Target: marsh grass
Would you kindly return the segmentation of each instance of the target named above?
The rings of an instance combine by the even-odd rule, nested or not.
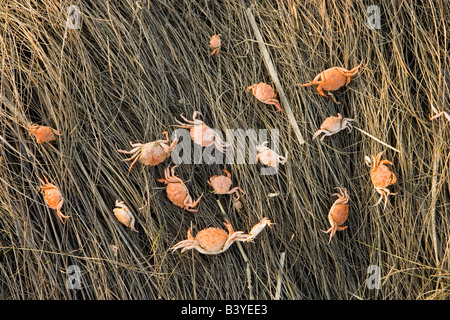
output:
[[[67,10],[72,1],[3,1],[0,7],[1,96],[0,155],[0,299],[299,299],[449,299],[450,227],[449,123],[443,118],[430,122],[431,105],[449,111],[449,36],[450,7],[446,1],[388,1],[380,3],[382,18],[381,30],[366,28],[368,1],[247,1],[244,7],[240,1],[78,1],[82,14],[81,30],[66,29]],[[192,214],[173,206],[166,197],[164,185],[157,182],[170,160],[153,168],[136,164],[131,173],[118,150],[129,148],[129,142],[147,142],[159,139],[181,113],[189,117],[195,109],[201,111],[206,124],[223,131],[229,128],[279,129],[281,150],[289,151],[289,162],[274,176],[259,175],[259,165],[181,165],[176,169],[194,198],[205,192],[198,213]],[[226,217],[237,230],[247,231],[265,215],[276,224],[264,230],[253,243],[234,245],[222,255],[206,256],[194,251],[172,253],[169,248],[184,238],[190,225],[194,233],[209,226],[222,227]],[[287,119],[273,108],[258,102],[244,89],[260,80],[273,85],[245,12],[250,6],[306,143],[299,144]],[[336,65],[351,69],[362,61],[363,66],[348,86],[335,94],[341,106],[318,95],[314,88],[299,88],[295,85],[312,80],[320,71]],[[384,151],[399,179],[386,208],[372,207],[377,199],[364,158]],[[347,230],[337,233],[329,245],[325,231],[329,226],[327,216],[337,186],[348,188],[351,199]],[[338,112],[357,121],[354,125],[400,151],[394,152],[357,130],[314,141],[310,139],[325,118]],[[235,210],[230,196],[213,195],[206,181],[224,168],[232,172],[234,184],[246,190],[241,213]],[[43,174],[60,187],[65,198],[63,213],[71,216],[63,225],[54,212],[45,205],[37,177]],[[64,134],[51,144],[37,145],[23,128],[29,121],[50,126]],[[124,200],[136,216],[138,233],[129,231],[113,217],[115,199]],[[380,290],[369,290],[366,285],[369,265],[381,267],[382,285]],[[68,290],[66,269],[75,264],[81,269],[81,290]],[[219,57],[210,57],[209,36],[221,33],[222,47]],[[118,246],[117,258],[109,245]]]

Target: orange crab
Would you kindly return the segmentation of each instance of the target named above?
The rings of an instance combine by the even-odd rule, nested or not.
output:
[[[181,253],[187,250],[194,249],[203,254],[212,255],[221,253],[227,250],[235,241],[252,242],[257,235],[263,230],[266,225],[270,226],[274,224],[267,218],[265,216],[261,221],[252,228],[249,234],[245,234],[241,231],[235,232],[229,221],[226,220],[225,225],[228,231],[228,232],[222,229],[212,227],[199,231],[195,237],[192,236],[191,230],[189,227],[187,234],[188,239],[180,242],[171,248],[174,251],[178,249],[182,249]]]
[[[213,35],[210,39],[210,43],[209,47],[213,50],[211,54],[212,55],[216,54],[218,57],[221,46],[221,40],[220,38],[221,34],[216,34],[218,35]]]
[[[287,161],[287,152],[285,156],[285,157],[279,155],[274,151],[267,147],[268,141],[264,141],[261,145],[257,145],[256,148],[258,152],[256,156],[256,161],[259,161],[265,165],[270,166],[275,168],[280,164],[285,164]]]
[[[433,112],[434,110],[435,115],[431,117],[430,116],[430,120],[433,120],[440,117],[440,116],[444,115],[449,122],[450,120],[450,113],[446,112],[447,111],[443,111],[439,112],[433,105],[432,108]]]
[[[130,143],[133,149],[129,151],[121,150],[117,150],[118,152],[126,154],[134,154],[129,158],[123,161],[129,161],[134,160],[130,166],[129,171],[130,172],[134,164],[138,161],[143,164],[152,166],[157,165],[162,162],[170,156],[172,150],[174,149],[178,142],[177,138],[175,138],[170,146],[168,145],[170,141],[167,130],[161,134],[166,135],[166,140],[158,140],[144,144],[138,143]]]
[[[207,181],[209,185],[211,185],[214,189],[214,193],[217,194],[230,194],[235,193],[236,199],[237,200],[242,196],[238,193],[241,192],[243,196],[245,193],[243,189],[239,187],[236,187],[230,190],[232,183],[231,176],[230,172],[224,169],[225,170],[221,170],[226,174],[226,176],[222,175],[217,175],[213,176]]]
[[[23,127],[28,130],[31,137],[32,133],[35,137],[38,144],[41,144],[46,142],[50,142],[56,140],[55,134],[56,135],[63,135],[56,130],[52,128],[47,126],[43,126],[35,124],[33,124],[28,127]]]
[[[385,202],[384,208],[386,208],[387,201],[389,195],[395,195],[398,193],[391,193],[387,187],[396,183],[396,177],[394,173],[390,171],[390,170],[385,164],[392,165],[392,162],[388,160],[381,160],[381,157],[385,151],[381,151],[383,152],[378,153],[376,157],[372,157],[372,159],[366,156],[366,163],[372,167],[371,172],[371,178],[376,191],[381,195],[378,201],[374,206],[378,205],[384,198]]]
[[[311,82],[304,84],[299,84],[296,86],[307,87],[305,86],[318,85],[317,90],[319,94],[325,97],[331,97],[334,103],[339,104],[336,100],[331,92],[337,90],[343,86],[348,84],[353,76],[357,73],[362,64],[362,63],[351,70],[347,70],[343,68],[337,67],[333,67],[326,70],[317,75]],[[323,90],[327,91],[326,95]]]
[[[321,124],[320,129],[321,130],[316,131],[314,135],[313,134],[313,139],[320,135],[321,133],[325,133],[320,140],[322,141],[323,140],[325,136],[330,136],[338,132],[347,128],[351,133],[352,126],[351,122],[356,121],[353,119],[347,118],[343,118],[341,114],[337,113],[338,117],[331,116],[325,119],[323,123]]]
[[[57,210],[57,214],[59,218],[62,222],[64,222],[63,218],[68,218],[71,216],[66,216],[62,214],[61,209],[63,205],[64,199],[59,189],[56,185],[50,183],[45,175],[43,175],[45,179],[45,183],[41,178],[37,177],[41,183],[41,192],[44,196],[44,198],[48,206],[52,209],[53,209]]]
[[[338,187],[339,193],[333,194],[339,197],[334,203],[330,209],[328,216],[329,221],[332,226],[326,231],[321,230],[326,233],[330,233],[329,243],[330,242],[336,231],[340,231],[344,230],[349,226],[340,226],[346,221],[348,217],[349,207],[348,200],[349,202],[349,197],[347,189],[345,188]]]
[[[266,104],[270,104],[275,105],[278,110],[282,113],[283,113],[283,111],[278,100],[274,98],[276,98],[276,94],[272,87],[264,82],[260,82],[259,84],[254,84],[248,87],[247,88],[247,92],[248,91],[252,90],[253,95],[260,101]]]
[[[198,205],[202,197],[204,193],[194,202],[190,195],[188,190],[182,179],[175,175],[175,169],[177,166],[172,167],[170,171],[169,165],[164,171],[165,179],[157,179],[157,181],[167,184],[166,190],[168,198],[173,204],[178,206],[190,212],[197,212],[200,208],[192,209]]]
[[[216,148],[223,153],[225,153],[227,148],[231,146],[231,145],[223,141],[217,133],[202,121],[198,119],[196,119],[197,115],[201,115],[201,113],[197,111],[193,111],[193,120],[191,121],[187,119],[182,115],[179,116],[188,123],[183,123],[175,118],[175,121],[180,125],[172,125],[180,128],[190,129],[190,135],[194,142],[204,147],[207,147],[215,143]]]
[[[133,215],[126,205],[125,205],[123,201],[116,200],[115,206],[117,207],[113,209],[114,214],[118,221],[128,227],[133,231],[138,232],[135,228],[135,219]]]

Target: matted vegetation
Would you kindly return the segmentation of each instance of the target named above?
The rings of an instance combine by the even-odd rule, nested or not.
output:
[[[450,8],[446,1],[381,1],[381,29],[367,28],[367,9],[371,1],[215,1],[197,0],[167,1],[18,1],[3,1],[0,7],[1,124],[0,129],[0,299],[439,299],[449,299],[450,225],[449,122],[443,117],[430,122],[431,104],[439,110],[449,110],[449,40]],[[289,153],[289,160],[276,175],[259,175],[260,164],[181,164],[176,170],[195,198],[204,192],[198,213],[190,213],[170,204],[163,184],[156,182],[171,159],[153,168],[136,164],[130,174],[123,155],[115,150],[129,148],[129,141],[142,143],[160,139],[181,113],[189,117],[195,109],[202,112],[205,123],[223,132],[227,129],[279,129],[280,149]],[[222,227],[226,217],[237,230],[247,231],[264,216],[276,224],[260,233],[253,243],[235,244],[219,256],[206,256],[194,251],[172,253],[169,248],[186,237],[186,230],[192,226],[194,233],[209,226]],[[250,6],[305,142],[300,144],[285,114],[257,101],[245,88],[261,81],[274,85],[245,11]],[[347,87],[335,93],[340,105],[320,96],[314,88],[298,88],[296,84],[308,82],[321,71],[333,66],[352,68],[362,62],[362,67]],[[398,178],[387,206],[373,206],[377,199],[364,158],[384,151]],[[337,232],[332,241],[321,231],[329,228],[327,216],[337,185],[349,189],[350,209],[346,231]],[[396,152],[359,131],[341,132],[322,141],[310,139],[324,119],[338,112],[357,121],[354,125],[400,151]],[[232,173],[234,184],[246,190],[241,213],[234,209],[231,195],[215,195],[206,181],[225,168]],[[42,173],[59,186],[65,198],[63,213],[71,216],[62,224],[53,210],[47,207],[39,188]],[[51,126],[63,134],[54,143],[38,145],[23,127],[30,122]],[[135,214],[137,234],[120,224],[112,213],[116,198],[125,202]],[[67,7],[76,3],[83,13],[81,30],[66,29]],[[369,265],[381,267],[381,288],[373,291],[366,286]],[[77,265],[81,271],[81,289],[67,289],[68,266]],[[209,37],[221,33],[222,47],[219,56],[210,56]],[[117,258],[112,252],[110,244],[118,246]]]

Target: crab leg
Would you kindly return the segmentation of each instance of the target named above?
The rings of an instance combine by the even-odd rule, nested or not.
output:
[[[188,123],[195,124],[195,118],[193,115],[193,120],[189,120],[181,114],[180,117],[185,121]],[[195,115],[195,112],[194,113]]]
[[[170,141],[167,130],[162,134],[166,134],[166,140],[158,140],[157,142],[161,144],[161,143],[166,144],[166,143],[169,144],[170,142]],[[168,149],[169,152],[173,150],[177,144],[178,143],[178,139],[175,135],[175,139],[172,142]]]
[[[176,137],[172,142],[172,144],[170,145],[168,150],[169,152],[173,150],[178,143],[178,139]]]
[[[347,226],[341,227],[336,225],[334,221],[330,221],[330,223],[333,225],[326,231],[321,230],[325,233],[330,233],[329,243],[330,243],[332,238],[335,234],[336,231],[340,231],[344,230],[349,227]]]
[[[391,195],[395,195],[398,193],[392,193],[386,188],[376,188],[377,192],[379,192],[381,195],[379,199],[375,205],[373,207],[378,205],[383,199],[384,197],[385,201],[384,208],[385,210],[388,200],[388,196]]]
[[[283,109],[282,109],[280,104],[278,100],[274,99],[271,99],[264,101],[266,104],[270,104],[275,105],[279,112],[283,113]]]
[[[359,65],[354,68],[350,70],[344,69],[345,68],[336,67],[336,71],[337,70],[344,76],[348,78],[353,76],[357,73],[358,69],[362,66],[362,63],[359,64]],[[348,85],[348,82],[347,83]]]
[[[123,203],[125,202],[116,200],[115,206],[118,207],[125,208],[123,209],[128,209],[128,207]]]
[[[168,180],[172,182],[179,182],[183,184],[184,184],[183,180],[176,175],[175,172],[175,168],[179,165],[176,165],[171,168],[171,175],[169,175],[169,165],[166,169]]]
[[[388,160],[383,160],[378,163],[384,164],[387,164],[392,165],[392,162]]]
[[[129,151],[123,150],[116,150],[120,153],[128,154],[132,154],[139,150],[141,147],[139,146],[137,147],[136,147]]]
[[[318,84],[317,85],[321,84],[323,80],[318,80],[321,78],[322,74],[322,73],[318,74],[313,80],[313,81],[310,82],[305,84],[297,84],[297,86],[305,87],[308,86],[314,85]]]
[[[139,157],[141,153],[139,150],[141,149],[142,145],[141,143],[134,144],[130,142],[130,145],[134,147],[136,147],[129,151],[121,150],[116,150],[120,153],[127,154],[135,154],[129,158],[122,160],[125,161],[130,161],[134,159],[130,166],[128,174],[129,173],[130,173],[132,168],[139,158]]]
[[[52,132],[57,135],[61,136],[62,134],[58,131],[55,129],[51,128]]]
[[[340,197],[343,202],[343,203],[347,203],[349,200],[348,190],[345,188],[337,187],[340,192]]]
[[[189,204],[190,200],[192,201],[193,200],[189,198],[191,197],[190,196],[185,198],[183,205],[184,205],[186,210],[190,212],[196,212],[200,209],[199,208],[195,209],[193,209],[200,201],[203,195],[203,192],[200,197],[194,202]]]
[[[241,196],[239,193],[239,190],[242,194],[242,196],[245,195],[246,194],[244,190],[243,189],[239,187],[236,187],[227,192],[227,194],[230,194],[235,193],[236,195],[236,200],[238,200]]]
[[[385,206],[387,201],[387,196],[386,196],[384,191],[379,189],[376,189],[380,194],[381,195],[379,199],[375,204],[373,207],[378,206],[376,205],[380,204],[384,197],[385,198],[386,198],[385,202]]]
[[[189,240],[184,240],[179,242],[170,249],[173,251],[174,251],[182,248],[181,254],[182,253],[188,250],[195,248],[196,240],[192,240],[188,239]]]
[[[161,143],[169,143],[170,141],[168,134],[168,131],[164,131],[162,134],[166,136],[166,140],[159,140],[156,142]]]
[[[214,143],[218,150],[222,152],[223,153],[225,153],[227,148],[231,147],[231,144],[228,143],[223,141],[220,137],[215,131],[215,136]]]
[[[244,234],[244,232],[240,231],[235,232],[234,229],[228,220],[224,223],[228,231],[229,236],[225,243],[223,247],[223,251],[227,250],[230,245],[236,241],[244,241],[242,242],[248,241],[248,235]]]
[[[228,238],[225,243],[222,250],[224,251],[228,249],[232,243],[233,244],[236,241],[247,242],[251,240],[248,240],[248,235],[244,234],[244,232],[240,231],[236,231],[238,232],[230,233]]]
[[[172,126],[180,128],[189,129],[193,128],[195,126],[193,125],[185,124],[180,121],[176,119],[174,120],[178,123],[180,124],[178,125],[172,125]]]
[[[334,103],[339,104],[341,103],[339,102],[335,99],[334,94],[333,94],[329,92],[327,93],[329,94],[324,96],[329,97],[332,99]],[[316,87],[318,88],[321,86]],[[323,91],[322,92],[323,94]]]
[[[352,122],[357,120],[346,118],[342,120],[342,128],[347,128],[351,133],[352,127],[351,121]]]
[[[183,114],[180,115],[181,118],[188,123],[192,124],[193,125],[198,125],[203,124],[203,121],[199,120],[196,119],[197,115],[201,115],[202,114],[198,111],[194,111],[193,114],[193,120],[189,120],[183,116]],[[175,119],[176,122],[182,125],[185,125],[190,126],[181,122],[176,119]]]
[[[225,153],[226,153],[226,151],[227,147],[231,147],[231,145],[227,143],[224,143],[222,140],[222,144],[220,141],[215,141],[214,143],[216,147],[220,152]]]
[[[321,134],[321,133],[325,133],[325,134],[320,140],[322,141],[325,136],[328,136],[332,134],[327,130],[321,129],[317,131],[316,131],[313,136],[312,138],[314,139],[315,138]]]
[[[63,218],[68,218],[71,216],[67,216],[63,214],[62,215],[61,209],[63,205],[64,199],[63,199],[58,203],[57,210],[57,214],[59,218],[62,221],[60,222],[64,222]]]
[[[169,167],[169,166],[165,168],[164,173],[165,178],[163,179],[155,179],[159,182],[166,183],[184,183],[182,180],[182,179],[177,176],[176,176],[174,171],[177,166],[175,164],[174,168],[173,166],[170,174]]]
[[[124,161],[130,161],[134,159],[135,160],[131,163],[128,174],[129,173],[130,173],[132,168],[134,165],[138,160],[141,153],[139,150],[142,148],[138,147],[134,149],[133,149],[130,151],[118,150],[118,152],[128,154],[136,153],[131,157],[123,160]]]
[[[278,162],[281,164],[285,164],[287,161],[288,153],[286,153],[285,157],[281,156],[278,156]]]

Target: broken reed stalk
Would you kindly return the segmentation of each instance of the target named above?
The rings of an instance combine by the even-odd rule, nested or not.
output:
[[[192,278],[193,292],[194,300],[198,300],[197,296],[196,287],[196,281],[195,276],[196,274],[195,269],[195,265],[194,250],[191,250],[193,264],[192,262]],[[192,231],[192,222],[191,220],[190,227]]]
[[[439,266],[439,260],[440,262],[438,251],[438,243],[436,229],[436,212],[437,190],[437,185],[440,156],[440,151],[439,151],[442,146],[442,139],[440,144],[433,156],[434,158],[432,172],[431,196],[431,207],[430,209],[432,229],[432,236],[434,252],[435,253],[436,265]]]
[[[251,264],[247,263],[246,271],[247,275],[248,286],[249,292],[249,300],[254,300],[253,292],[253,288],[251,280],[251,274],[250,265]]]
[[[285,252],[282,252],[280,256],[280,265],[277,278],[277,286],[276,291],[275,300],[279,300],[281,295],[281,286],[282,282],[281,281],[283,273],[285,258]]]
[[[295,133],[300,144],[304,144],[306,142],[303,138],[290,106],[280,82],[278,76],[278,74],[273,64],[269,53],[264,43],[263,39],[250,8],[247,8],[246,12],[248,19],[253,29],[255,36],[260,48],[265,64],[276,87],[280,97],[282,104],[287,116],[290,123]],[[242,1],[243,6],[245,7],[244,1]]]
[[[361,129],[357,127],[353,126],[353,128],[357,129],[357,130],[373,139],[385,146],[399,153],[401,153],[400,150],[397,149],[380,140],[372,135]]]

